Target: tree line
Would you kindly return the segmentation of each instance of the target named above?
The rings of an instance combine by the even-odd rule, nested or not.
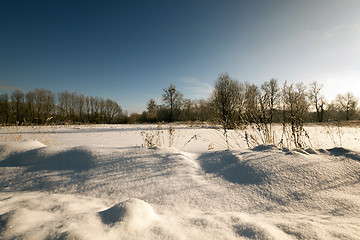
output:
[[[222,73],[217,79],[212,93],[208,99],[194,100],[184,98],[182,93],[172,84],[167,88],[163,89],[162,103],[158,105],[154,99],[150,99],[147,104],[147,110],[140,114],[134,114],[130,117],[132,121],[140,123],[147,122],[199,121],[210,121],[225,124],[226,128],[231,128],[248,123],[292,122],[317,122],[351,120],[355,120],[359,118],[358,107],[358,98],[353,93],[349,92],[345,94],[337,94],[335,101],[328,102],[322,94],[322,85],[315,81],[307,86],[303,83],[289,84],[286,81],[281,87],[276,79],[267,80],[260,86],[246,82],[240,82],[230,77],[228,73]]]
[[[87,96],[73,92],[64,91],[57,94],[45,89],[36,89],[25,94],[19,90],[15,90],[11,95],[5,94],[0,95],[0,124],[47,124],[54,123],[58,124],[69,123],[141,123],[172,122],[178,121],[183,122],[195,121],[220,123],[226,129],[238,127],[244,124],[261,123],[266,124],[273,123],[291,123],[293,127],[300,126],[305,122],[317,122],[351,120],[359,119],[358,100],[351,92],[337,95],[335,100],[328,102],[322,94],[322,87],[318,82],[313,82],[307,86],[302,83],[290,84],[286,82],[281,86],[276,79],[267,80],[260,86],[247,82],[240,82],[230,77],[227,72],[219,75],[215,82],[213,91],[208,99],[195,100],[184,98],[183,94],[172,84],[163,90],[162,101],[159,105],[153,98],[147,102],[146,109],[141,114],[135,113],[128,116],[117,103],[113,100]]]
[[[84,123],[121,123],[126,122],[126,116],[124,116],[122,109],[115,101],[98,97],[87,96],[73,92],[64,91],[56,94],[49,90],[43,89],[35,89],[35,90],[24,93],[20,90],[15,90],[10,96],[6,93],[0,95],[0,124],[16,124],[20,125],[25,124],[35,124],[40,125],[47,124]]]

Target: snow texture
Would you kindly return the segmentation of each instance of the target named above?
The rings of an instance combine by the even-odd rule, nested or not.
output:
[[[163,126],[163,145],[161,149],[149,149],[142,147],[141,131],[157,127],[142,125],[99,125],[95,126],[57,126],[47,127],[46,131],[54,140],[45,145],[34,139],[32,129],[24,127],[17,134],[22,134],[24,140],[12,142],[7,141],[0,144],[0,239],[360,239],[360,157],[358,140],[360,136],[356,128],[343,128],[342,143],[345,148],[326,137],[326,131],[320,126],[309,126],[307,131],[316,145],[303,150],[280,149],[272,145],[260,145],[249,150],[244,142],[230,142],[233,148],[225,151],[221,133],[212,127],[196,126],[176,126],[174,147],[166,146],[167,126]],[[5,136],[11,130],[2,128],[0,135]],[[188,142],[196,133],[197,137],[195,141]]]

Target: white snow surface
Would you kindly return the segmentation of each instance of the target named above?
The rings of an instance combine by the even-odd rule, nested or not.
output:
[[[88,126],[53,126],[38,128],[27,127],[13,128],[4,127],[0,129],[0,239],[299,239],[360,239],[360,133],[357,127],[343,127],[339,133],[329,133],[329,128],[313,125],[305,127],[312,141],[306,150],[297,151],[262,145],[249,149],[240,132],[229,131],[230,150],[226,150],[226,143],[221,132],[214,127],[182,125],[175,125],[174,146],[169,146],[169,133],[165,124],[160,131],[155,125],[92,125]],[[146,131],[158,131],[162,145],[156,149],[143,147],[141,132]],[[21,141],[14,141],[13,135],[21,136]]]

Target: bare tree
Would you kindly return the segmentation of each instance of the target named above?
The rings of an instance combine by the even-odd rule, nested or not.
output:
[[[99,111],[98,118],[97,122],[100,123],[104,122],[105,110],[105,100],[103,98],[99,98]]]
[[[170,110],[169,119],[170,122],[174,121],[175,118],[174,117],[175,110],[177,110],[181,107],[183,95],[180,91],[176,90],[176,86],[171,83],[169,87],[165,89],[163,89],[164,93],[163,94],[163,98],[162,98],[164,102]]]
[[[301,83],[288,85],[285,82],[283,89],[283,111],[284,117],[283,122],[284,130],[285,132],[285,125],[288,120],[290,121],[291,127],[292,140],[295,146],[295,147],[302,148],[304,147],[304,136],[306,133],[303,127],[305,121],[305,117],[308,111],[309,106],[307,96],[305,84]]]
[[[34,103],[33,105],[36,119],[38,124],[44,124],[50,118],[51,114],[53,114],[55,107],[55,99],[54,92],[53,94],[50,90],[40,89],[35,89],[33,93],[34,93]]]
[[[320,92],[322,88],[322,85],[320,85],[315,81],[310,84],[309,95],[309,99],[315,108],[316,110],[317,118],[318,122],[322,122],[323,121],[324,111],[325,100],[324,100],[323,96],[320,95]]]
[[[23,122],[24,112],[24,98],[25,96],[23,92],[19,90],[15,90],[11,95],[12,111],[14,113],[14,117],[15,121],[19,124]]]
[[[183,100],[181,118],[184,121],[191,121],[195,120],[194,117],[194,109],[196,104],[190,99],[185,99]]]
[[[78,95],[78,99],[77,100],[78,102],[77,107],[78,105],[78,110],[79,118],[80,122],[84,122],[85,104],[86,99],[84,95],[83,94],[79,94],[81,95]]]
[[[36,123],[35,119],[36,117],[35,108],[34,103],[35,105],[35,95],[34,91],[31,91],[27,93],[25,98],[26,104],[26,110],[25,108],[26,113],[25,115],[26,121],[30,122],[31,123]]]
[[[236,81],[237,85],[237,90],[236,88],[237,96],[237,104],[235,112],[234,120],[234,124],[242,124],[246,122],[247,122],[246,115],[246,85],[240,82]]]
[[[147,104],[147,110],[149,114],[156,114],[157,110],[157,106],[156,102],[152,97]]]
[[[72,122],[77,122],[77,117],[79,109],[79,105],[78,96],[77,92],[73,92],[69,94],[69,99],[70,113],[69,120]]]
[[[146,109],[147,107],[147,111],[143,111],[140,118],[138,119],[142,122],[149,122],[153,123],[157,121],[159,121],[159,107],[156,103],[156,101],[152,98],[147,102]]]
[[[274,117],[275,107],[278,103],[280,98],[280,89],[278,85],[278,83],[276,79],[272,79],[268,82],[265,82],[261,87],[261,88],[264,92],[264,94],[265,102],[266,102],[268,106],[267,107],[269,111],[269,117],[268,122],[271,123],[274,121]]]
[[[235,114],[238,107],[239,101],[239,86],[238,82],[230,78],[227,72],[223,74],[220,74],[215,84],[215,87],[212,94],[212,102],[214,106],[216,114],[218,119],[222,125],[225,135],[227,130],[234,127]]]
[[[115,122],[115,118],[120,116],[119,115],[122,113],[122,109],[121,108],[116,102],[109,99],[108,98],[105,102],[105,116],[104,116],[106,124],[107,123],[113,123]]]
[[[248,122],[256,122],[260,121],[259,116],[260,108],[259,110],[260,105],[259,101],[259,97],[260,91],[259,93],[259,88],[254,84],[245,83],[245,101],[244,105],[245,109],[245,120]]]
[[[197,111],[196,109],[197,120],[202,121],[204,121],[209,120],[212,114],[211,108],[210,107],[210,103],[207,101],[203,99],[201,99],[197,101]]]
[[[11,108],[9,100],[9,97],[7,93],[0,95],[0,116],[2,120],[5,124],[8,124],[10,120],[11,112]]]
[[[91,97],[87,96],[85,98],[85,110],[86,114],[87,122],[91,122],[91,105],[90,98]]]
[[[346,120],[349,120],[355,115],[358,103],[358,99],[350,92],[345,93],[347,94],[341,95],[343,94],[338,94],[336,98],[336,100],[338,111],[344,115],[345,115]]]
[[[100,106],[99,102],[100,102],[98,97],[90,97],[91,113],[91,118],[93,123],[97,123],[97,122],[99,118],[98,115],[99,117],[100,111]]]
[[[71,117],[70,94],[68,91],[63,91],[65,92],[60,92],[58,95],[58,106],[59,114],[61,117],[63,121],[69,121]]]

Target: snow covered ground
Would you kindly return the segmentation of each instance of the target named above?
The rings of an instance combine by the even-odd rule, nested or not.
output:
[[[0,239],[360,239],[360,129],[356,127],[335,127],[310,125],[306,128],[311,138],[311,147],[305,151],[292,151],[264,145],[249,149],[240,132],[229,132],[231,150],[225,150],[226,143],[221,132],[213,127],[177,125],[170,139],[167,125],[156,131],[157,126],[145,125],[96,125],[92,126],[6,127],[0,128]],[[162,145],[157,148],[144,148],[144,130]]]

